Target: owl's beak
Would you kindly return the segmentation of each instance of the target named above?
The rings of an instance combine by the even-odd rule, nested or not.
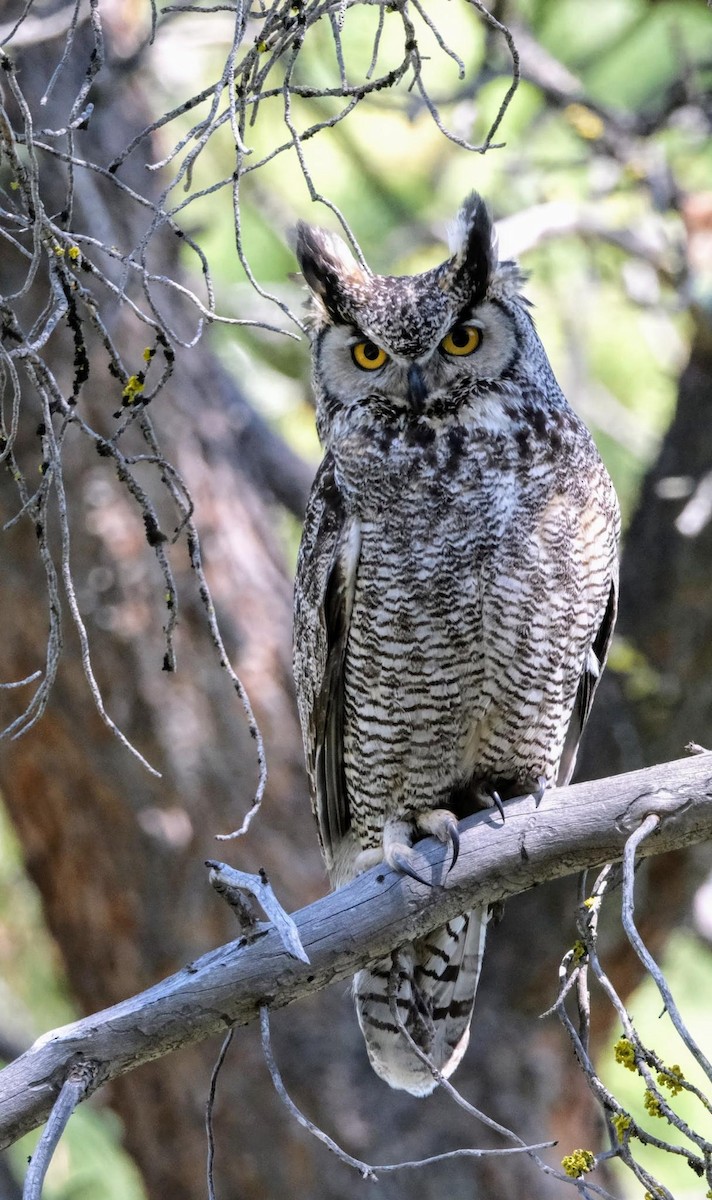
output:
[[[409,367],[407,376],[408,384],[408,399],[411,409],[415,415],[419,415],[423,413],[427,396],[427,387],[420,367],[415,362]]]

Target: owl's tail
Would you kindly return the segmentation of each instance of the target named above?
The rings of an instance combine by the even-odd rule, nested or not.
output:
[[[370,1061],[376,1073],[391,1086],[423,1097],[434,1090],[436,1082],[432,1072],[415,1051],[394,1018],[394,1005],[400,1020],[416,1044],[443,1076],[447,1077],[455,1070],[467,1047],[475,994],[481,968],[488,917],[488,909],[478,909],[453,919],[425,937],[404,945],[370,969],[359,972],[354,979],[354,995],[359,1023],[363,1032]]]

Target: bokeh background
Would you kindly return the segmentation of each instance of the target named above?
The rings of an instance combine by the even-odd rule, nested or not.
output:
[[[240,248],[260,295],[236,252],[234,199],[235,139],[228,120],[212,129],[190,173],[165,194],[187,239],[159,227],[149,243],[151,269],[203,294],[204,274],[190,241],[204,252],[219,314],[296,329],[271,295],[298,315],[304,300],[287,235],[298,216],[336,229],[336,215],[316,194],[342,211],[374,271],[415,272],[442,260],[448,222],[473,186],[485,195],[499,224],[501,252],[522,259],[538,327],[568,398],[592,429],[621,497],[625,526],[619,630],[580,761],[579,777],[597,777],[682,756],[687,741],[712,745],[712,13],[699,0],[497,0],[491,12],[510,29],[521,60],[521,80],[486,154],[467,150],[458,140],[483,145],[512,80],[512,62],[505,38],[466,0],[410,7],[430,96],[453,141],[438,126],[411,77],[375,92],[301,145],[312,190],[293,148],[250,171],[290,136],[284,122],[283,61],[272,67],[275,90],[247,131],[239,194]],[[208,887],[202,860],[215,854],[214,833],[235,828],[250,805],[258,777],[253,744],[229,682],[219,670],[184,543],[170,548],[181,604],[175,674],[163,673],[163,584],[137,507],[108,463],[78,433],[65,443],[64,469],[72,531],[71,566],[106,708],[163,777],[151,778],[101,722],[89,693],[71,625],[47,713],[27,735],[0,744],[0,1052],[6,1061],[47,1029],[131,995],[233,935],[230,916]],[[265,739],[269,777],[263,810],[228,860],[246,870],[264,866],[285,906],[298,908],[327,890],[306,792],[291,673],[291,582],[304,500],[319,454],[310,399],[307,343],[256,327],[210,324],[192,348],[177,348],[178,367],[150,409],[164,452],[190,486],[210,586],[228,652],[250,694]],[[472,1101],[531,1141],[557,1138],[553,1164],[573,1148],[605,1145],[604,1128],[556,1019],[538,1020],[556,994],[558,962],[574,937],[575,879],[512,900],[490,938],[470,1047],[456,1081]],[[150,6],[142,0],[99,0],[107,53],[90,91],[92,119],[75,133],[74,155],[106,166],[148,127],[115,175],[136,193],[155,197],[175,179],[212,99],[176,111],[222,75],[236,20],[230,6]],[[217,1043],[186,1049],[117,1081],[75,1114],[44,1188],[47,1200],[191,1200],[206,1193],[204,1109]],[[411,1159],[464,1145],[502,1145],[441,1095],[422,1102],[390,1091],[370,1072],[345,984],[273,1016],[275,1051],[291,1095],[308,1114],[355,1155],[377,1163]],[[272,1090],[254,1027],[238,1031],[218,1088],[216,1187],[220,1199],[345,1200],[369,1187],[292,1122]],[[693,1029],[708,1047],[712,1036],[710,852],[702,847],[649,862],[638,874],[638,916]],[[365,80],[380,19],[380,72],[403,59],[403,5],[349,4],[326,4],[284,5],[284,19],[312,14],[295,74],[291,113],[297,128],[330,122],[343,108],[339,45],[349,87]],[[67,42],[62,5],[34,3],[8,42],[20,6],[0,9],[1,34],[38,127],[60,128],[84,77],[95,38],[84,10],[47,105],[39,102]],[[48,608],[31,520],[6,527],[0,540],[0,679],[20,679],[43,665]],[[520,1158],[457,1162],[381,1178],[379,1197],[555,1198],[574,1192]],[[70,227],[128,255],[143,239],[151,216],[103,175],[77,169]],[[649,1041],[666,1061],[681,1061],[653,991],[625,946],[613,912],[605,936],[608,968]],[[643,1121],[643,1084],[614,1063],[611,1044],[621,1033],[600,997],[594,997],[593,1039],[606,1082]],[[107,435],[122,392],[97,344],[79,411]],[[124,304],[101,293],[106,322],[125,362],[138,370],[147,335]],[[28,476],[40,462],[37,401],[27,391],[16,452]],[[71,385],[72,332],[60,323],[44,349],[58,380]],[[48,154],[41,159],[44,204],[60,213],[67,165]],[[1,1161],[0,1200],[15,1200],[31,1138]],[[665,1162],[654,1166],[678,1200],[703,1194],[689,1169]],[[0,290],[7,297],[22,278],[22,257],[5,237]],[[166,289],[164,302],[185,342],[196,322]],[[0,475],[2,521],[18,511],[14,481]],[[0,693],[3,725],[17,717],[25,699],[15,690]],[[613,1168],[600,1179],[622,1198],[641,1193]],[[243,45],[262,37],[258,4]],[[13,179],[1,167],[2,196],[10,211]],[[24,297],[26,318],[45,301],[41,292]],[[438,23],[440,46],[422,13]]]

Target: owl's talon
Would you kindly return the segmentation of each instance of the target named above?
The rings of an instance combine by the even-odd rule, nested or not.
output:
[[[503,825],[505,822],[505,815],[503,802],[499,793],[496,789],[492,789],[489,793],[494,807],[496,807],[501,817]]]
[[[537,807],[544,796],[546,788],[546,781],[544,776],[537,776],[526,779],[521,786],[523,790],[511,799],[520,800],[528,797],[532,797]]]
[[[472,793],[475,804],[480,808],[488,809],[495,807],[499,814],[503,824],[505,820],[505,813],[502,798],[499,792],[494,786],[486,785],[480,785]]]
[[[403,874],[428,887],[432,886],[432,882],[418,873],[412,865],[409,857],[410,851],[406,848],[400,851],[392,851],[387,857],[387,861],[389,866],[398,873]]]
[[[448,873],[452,870],[458,859],[460,847],[460,836],[457,821],[452,813],[447,810],[434,814],[437,819],[424,823],[424,830],[435,835],[441,842],[449,844],[452,848],[452,860],[448,869]]]
[[[459,855],[460,841],[457,819],[451,810],[443,808],[429,811],[420,815],[416,821],[417,830],[423,835],[436,837],[439,841],[452,847],[452,860],[448,872],[454,867]]]
[[[448,869],[448,875],[455,866],[459,856],[460,844],[460,840],[459,831],[456,823],[449,827],[448,832],[449,840],[453,851],[451,864]]]

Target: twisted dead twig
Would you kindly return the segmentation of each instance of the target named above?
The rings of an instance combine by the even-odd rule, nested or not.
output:
[[[210,869],[210,882],[216,890],[236,912],[242,924],[250,928],[255,928],[254,917],[245,918],[245,895],[256,900],[279,935],[286,950],[290,955],[300,961],[308,964],[309,960],[301,942],[296,925],[278,901],[264,872],[254,875],[237,870],[224,863],[208,860],[206,864]]]

